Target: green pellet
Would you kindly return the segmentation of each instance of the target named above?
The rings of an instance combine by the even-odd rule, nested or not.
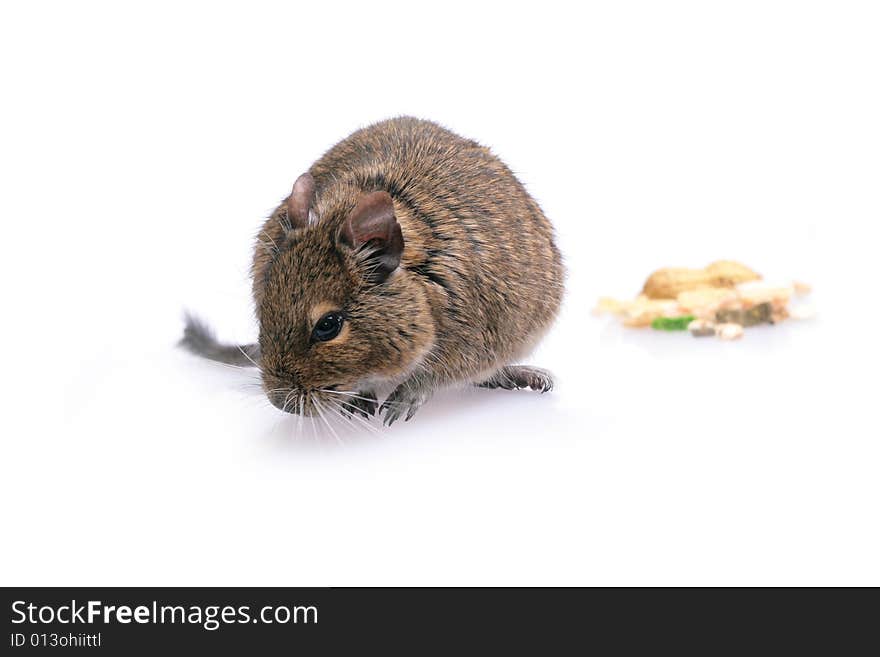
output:
[[[687,330],[689,324],[696,318],[690,314],[685,316],[673,317],[659,317],[654,319],[651,324],[652,328],[657,330],[674,331],[683,331]]]

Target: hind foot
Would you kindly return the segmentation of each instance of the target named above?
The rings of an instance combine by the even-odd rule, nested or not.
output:
[[[496,372],[486,381],[476,384],[477,386],[491,389],[500,388],[509,390],[527,388],[543,393],[553,389],[553,378],[549,372],[540,368],[528,366],[513,365],[503,367]]]

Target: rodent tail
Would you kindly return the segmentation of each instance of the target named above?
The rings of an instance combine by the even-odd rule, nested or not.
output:
[[[260,355],[259,344],[235,345],[219,343],[210,327],[201,320],[190,313],[186,313],[184,335],[177,345],[196,355],[215,361],[231,365],[246,367],[259,367],[258,363]]]

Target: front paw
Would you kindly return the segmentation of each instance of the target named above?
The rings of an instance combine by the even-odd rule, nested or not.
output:
[[[384,413],[384,425],[391,426],[399,417],[404,417],[404,421],[410,420],[421,406],[430,398],[430,393],[424,390],[412,389],[405,385],[401,385],[393,391],[383,403],[379,411],[380,414]]]
[[[378,401],[372,393],[364,392],[347,398],[340,406],[340,410],[343,415],[349,416],[360,415],[367,419],[373,416],[376,412],[378,405]]]

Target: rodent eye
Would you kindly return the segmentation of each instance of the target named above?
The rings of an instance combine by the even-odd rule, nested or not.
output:
[[[341,330],[344,321],[341,313],[336,312],[332,312],[323,316],[316,324],[312,332],[312,338],[316,341],[328,341],[337,337]]]

